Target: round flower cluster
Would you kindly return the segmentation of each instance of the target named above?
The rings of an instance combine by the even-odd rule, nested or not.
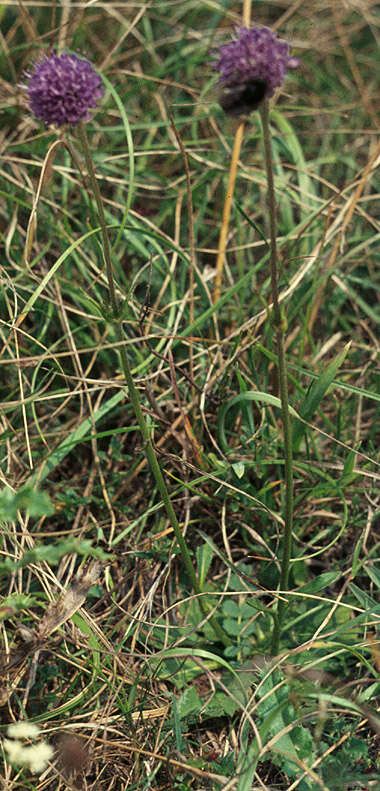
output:
[[[222,89],[220,104],[225,111],[235,115],[255,109],[263,98],[272,96],[276,88],[282,84],[288,69],[295,68],[298,64],[298,59],[290,56],[290,48],[287,42],[278,38],[269,28],[251,28],[241,27],[236,29],[237,38],[228,43],[221,46],[219,50],[219,58],[211,64],[220,72],[219,84]]]
[[[38,119],[44,121],[46,125],[53,124],[59,126],[65,124],[77,125],[82,120],[87,120],[91,117],[89,109],[95,107],[98,101],[104,94],[101,77],[95,71],[90,62],[73,54],[64,53],[60,55],[52,54],[37,62],[32,72],[27,74],[28,83],[26,89],[28,104],[30,109]]]

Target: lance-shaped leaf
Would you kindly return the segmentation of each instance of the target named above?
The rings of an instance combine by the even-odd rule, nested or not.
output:
[[[351,342],[349,342],[344,348],[342,352],[325,368],[317,379],[315,379],[298,411],[303,420],[309,422],[312,418],[328,389],[331,385],[350,348]],[[306,425],[300,421],[296,420],[293,426],[293,451],[297,452],[306,429]]]

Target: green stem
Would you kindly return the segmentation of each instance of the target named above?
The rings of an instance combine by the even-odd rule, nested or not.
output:
[[[168,491],[152,442],[149,428],[143,414],[138,391],[134,383],[125,345],[123,344],[124,336],[120,311],[115,289],[111,253],[111,249],[102,200],[94,169],[84,123],[80,123],[79,130],[87,168],[88,176],[97,206],[103,242],[103,250],[106,266],[109,294],[109,300],[113,318],[112,320],[120,347],[119,351],[123,373],[127,384],[129,397],[138,423],[144,446],[144,450],[153,475],[164,504],[178,544],[190,582],[196,594],[202,594],[188,548],[185,541],[173,507],[170,499]],[[209,621],[218,639],[227,645],[231,642],[216,620],[210,616]],[[209,611],[201,596],[199,602],[203,613],[207,616]]]
[[[279,301],[278,278],[278,264],[276,234],[276,214],[271,141],[269,119],[269,101],[265,99],[261,107],[268,192],[270,225],[270,256],[271,284],[274,322],[276,333],[278,365],[283,432],[285,472],[285,526],[284,530],[280,580],[280,592],[287,591],[289,586],[289,570],[292,542],[293,514],[293,468],[292,445],[292,429],[289,411],[287,369],[286,363],[285,340],[286,320],[282,316]],[[279,600],[273,633],[271,650],[273,655],[277,655],[279,650],[281,630],[287,603],[283,596]]]

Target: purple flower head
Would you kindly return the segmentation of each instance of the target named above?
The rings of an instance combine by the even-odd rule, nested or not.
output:
[[[249,29],[244,27],[236,28],[237,38],[228,43],[221,46],[219,50],[219,59],[211,63],[220,73],[219,84],[222,89],[220,100],[220,104],[226,112],[237,116],[255,109],[265,97],[271,97],[274,93],[275,89],[281,85],[288,69],[298,66],[298,59],[291,57],[289,44],[285,41],[277,38],[276,34],[266,27]]]
[[[27,74],[28,83],[26,89],[28,104],[30,109],[39,120],[59,126],[66,124],[76,125],[83,120],[88,120],[91,116],[89,109],[95,107],[98,100],[102,98],[104,92],[101,78],[95,71],[89,61],[80,58],[76,55],[65,53],[60,55],[52,54],[37,62],[32,72]]]

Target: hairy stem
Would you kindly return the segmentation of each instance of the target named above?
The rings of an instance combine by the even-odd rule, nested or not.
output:
[[[261,107],[261,119],[262,117],[269,205],[270,229],[270,259],[273,317],[276,333],[278,366],[283,433],[285,472],[285,526],[284,530],[280,580],[281,599],[279,599],[272,638],[271,655],[277,655],[279,650],[281,631],[287,602],[282,593],[288,590],[289,580],[289,569],[291,553],[293,520],[293,467],[292,444],[292,429],[289,409],[287,372],[285,346],[286,319],[282,316],[279,302],[277,245],[276,240],[276,217],[275,198],[269,116],[269,103],[266,98]]]

